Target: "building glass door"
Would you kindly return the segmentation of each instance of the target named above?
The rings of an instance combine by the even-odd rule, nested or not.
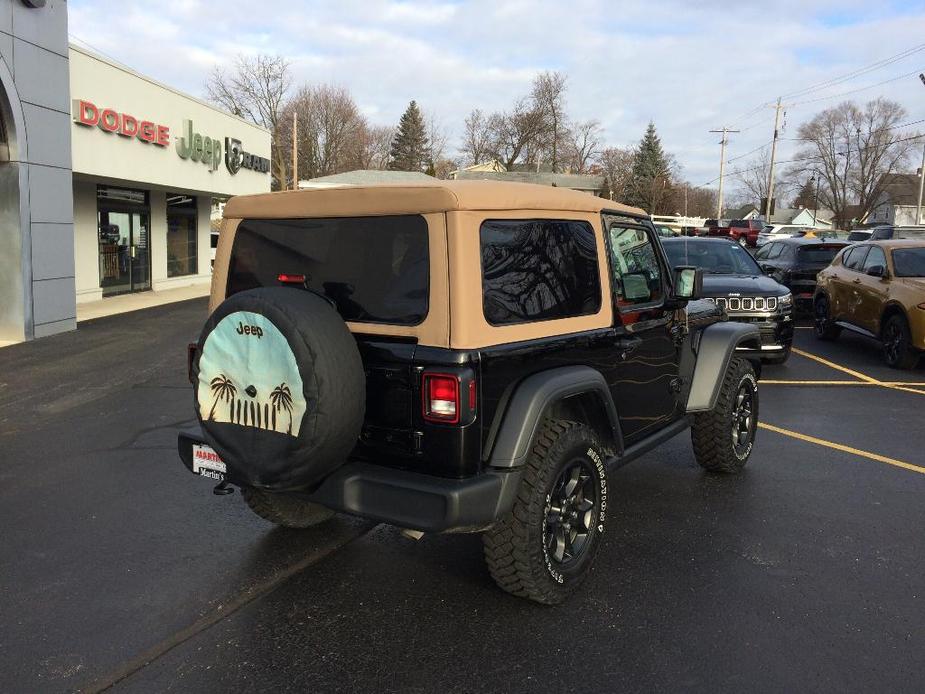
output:
[[[98,190],[98,224],[100,285],[104,297],[131,292],[147,290],[151,288],[149,216],[147,192],[100,186]]]

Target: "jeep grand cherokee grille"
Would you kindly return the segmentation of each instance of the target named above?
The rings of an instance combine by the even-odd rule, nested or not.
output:
[[[777,310],[778,304],[778,297],[733,297],[729,298],[725,297],[708,298],[708,300],[723,308],[728,313],[762,311],[773,311]]]

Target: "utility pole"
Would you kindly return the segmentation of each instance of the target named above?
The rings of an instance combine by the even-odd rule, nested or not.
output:
[[[722,133],[721,148],[721,159],[716,219],[720,220],[722,216],[723,200],[723,189],[725,172],[727,136],[728,133],[738,133],[738,130],[731,130],[725,126],[721,129],[708,131],[712,133]]]
[[[922,224],[922,219],[923,189],[925,189],[925,145],[923,145],[923,152],[922,167],[920,170],[920,176],[917,206],[916,213],[916,224],[918,225]]]
[[[774,130],[770,159],[770,172],[768,188],[768,196],[766,201],[765,214],[765,223],[771,223],[771,208],[774,191],[774,183],[776,148],[779,135],[780,116],[782,108],[780,96],[777,101]]]
[[[292,142],[292,190],[298,190],[298,149],[297,145],[298,139],[297,112],[293,112],[293,119]]]

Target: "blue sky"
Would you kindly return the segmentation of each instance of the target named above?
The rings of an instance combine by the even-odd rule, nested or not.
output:
[[[211,67],[231,61],[236,53],[277,52],[290,58],[297,82],[326,82],[347,86],[371,123],[394,124],[412,97],[448,131],[453,152],[466,114],[473,108],[502,109],[528,90],[533,74],[546,69],[563,71],[569,76],[568,109],[575,120],[599,119],[609,145],[626,146],[637,142],[651,118],[656,124],[666,148],[677,156],[687,180],[699,185],[718,175],[718,137],[707,132],[726,124],[744,131],[730,138],[729,159],[770,141],[774,110],[765,107],[743,119],[738,116],[776,97],[836,77],[925,42],[925,3],[920,1],[782,0],[619,1],[478,0],[453,2],[399,2],[384,0],[264,3],[247,0],[164,0],[156,5],[108,0],[69,0],[71,37],[137,70],[200,97]],[[882,95],[902,102],[911,121],[925,118],[925,87],[915,75],[851,95],[860,100]],[[811,97],[835,95],[925,68],[924,51]],[[838,98],[787,107],[785,135],[793,136],[798,125]],[[780,156],[787,158],[789,145],[784,142]]]

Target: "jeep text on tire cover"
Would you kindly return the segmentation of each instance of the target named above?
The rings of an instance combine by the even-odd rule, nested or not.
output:
[[[751,454],[758,417],[758,388],[750,363],[736,357],[736,351],[761,347],[754,325],[724,322],[717,306],[698,299],[702,274],[694,267],[670,268],[655,229],[644,211],[562,188],[475,181],[436,181],[431,184],[361,186],[237,197],[227,203],[215,260],[210,315],[190,360],[201,436],[179,435],[180,459],[198,475],[218,468],[194,465],[193,448],[226,466],[217,493],[239,487],[252,511],[271,522],[295,528],[320,523],[336,510],[424,532],[483,532],[486,563],[499,586],[513,594],[549,604],[562,601],[587,578],[607,523],[609,467],[629,462],[668,437],[693,427],[694,456],[708,471],[738,472]]]

